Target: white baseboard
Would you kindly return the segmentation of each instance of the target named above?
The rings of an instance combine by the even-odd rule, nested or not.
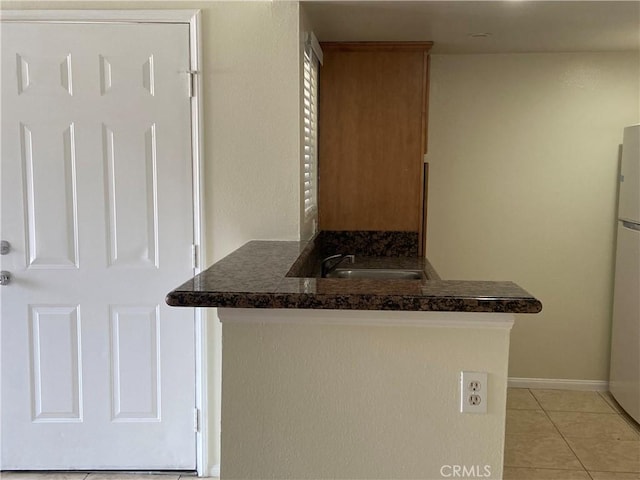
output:
[[[508,387],[515,388],[557,389],[591,391],[609,391],[609,381],[585,380],[562,379],[528,378],[508,377]]]
[[[209,478],[220,478],[220,465],[218,464],[212,466],[209,472]]]

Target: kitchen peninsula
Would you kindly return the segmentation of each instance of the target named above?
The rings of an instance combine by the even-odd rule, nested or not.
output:
[[[488,478],[502,478],[509,335],[516,313],[539,313],[542,303],[512,282],[441,280],[426,258],[417,257],[417,235],[384,232],[323,232],[308,242],[251,241],[167,295],[167,304],[176,306],[218,307],[218,315],[223,325],[221,478],[444,478],[452,465],[465,466]],[[318,273],[323,257],[338,253],[355,255],[355,266],[421,270],[425,274],[420,280],[321,278]],[[488,372],[488,385],[482,385],[487,414],[461,413],[460,375],[462,371]]]

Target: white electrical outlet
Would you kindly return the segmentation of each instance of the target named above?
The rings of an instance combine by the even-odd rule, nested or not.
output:
[[[460,390],[461,394],[460,401],[460,412],[465,413],[487,413],[488,393],[488,374],[485,372],[480,372],[462,371],[460,377],[461,381]]]

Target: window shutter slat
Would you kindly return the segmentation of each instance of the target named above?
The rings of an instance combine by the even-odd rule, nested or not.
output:
[[[317,140],[317,104],[318,100],[317,89],[317,81],[319,66],[318,60],[310,48],[305,48],[304,56],[303,77],[303,113],[304,135],[304,145],[303,172],[304,178],[303,187],[304,211],[305,221],[309,220],[315,213],[317,206],[317,152],[316,148]]]

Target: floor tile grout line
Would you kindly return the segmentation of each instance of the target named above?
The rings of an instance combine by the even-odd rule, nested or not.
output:
[[[585,411],[580,410],[550,409],[552,408],[546,409],[538,399],[533,391],[534,389],[529,389],[531,393],[535,400],[536,400],[543,410],[555,412],[556,411],[563,412],[586,413],[620,413],[602,396],[600,391],[590,390],[553,390],[559,392],[574,392],[593,393],[597,394],[600,399],[604,402],[606,406],[609,410],[608,412],[596,411],[585,410]]]
[[[547,412],[531,390],[532,389],[527,389],[534,398],[536,402],[540,407],[541,410],[549,421],[558,434],[562,440],[567,446],[571,452],[582,468],[582,471],[586,472],[591,478],[587,469],[569,443],[562,433],[558,427],[553,421]],[[531,468],[546,468],[544,467],[532,466]],[[506,430],[505,432],[505,441],[506,439]],[[529,410],[532,411],[538,411],[536,410]],[[573,470],[576,471],[581,471],[579,470]]]
[[[615,414],[620,415],[618,411],[612,406],[597,392],[599,397],[607,404],[607,407],[612,411],[608,412],[585,412],[574,410],[547,410],[542,405],[531,389],[527,389],[534,399],[537,404],[539,405],[540,409],[551,423],[556,431],[560,436],[569,449],[581,466],[583,470],[572,470],[575,471],[584,471],[589,478],[593,480],[593,477],[573,448],[572,448],[564,434],[562,433],[549,414],[549,412],[555,412],[557,411],[567,413],[598,413],[606,415]],[[553,468],[545,467],[533,466],[528,468],[555,470]],[[512,410],[518,410],[539,411],[533,409],[509,409]]]
[[[552,424],[560,436],[574,456],[578,461],[584,470],[590,476],[586,467],[582,461],[578,456],[558,427],[552,419],[547,411],[543,406],[542,410],[547,418]]]
[[[624,409],[618,405],[617,408],[610,404],[608,399],[606,398],[599,392],[601,396],[613,410],[615,410],[617,414],[621,416],[622,418],[638,436],[640,440],[640,424],[636,423],[628,414]],[[615,402],[615,397],[611,400]],[[611,395],[610,392],[607,393]]]
[[[612,405],[609,398],[603,394],[605,393],[609,393],[609,395],[611,395],[609,391],[604,392],[598,391],[598,395],[603,399],[612,410],[616,411],[616,413],[619,413],[619,409]]]
[[[590,472],[597,472],[600,470],[588,470],[580,458],[571,446],[568,441],[564,434],[563,435],[548,414],[546,410],[543,411],[546,413],[550,420],[554,425],[565,442],[569,447],[572,452],[573,453],[589,476],[593,479]],[[601,471],[607,473],[638,473],[636,472],[617,472]],[[611,440],[614,441],[635,441],[633,440]],[[595,413],[593,412],[574,412],[577,413]]]
[[[602,434],[598,436],[606,439],[620,441],[626,440],[627,441],[631,441],[640,440],[639,431],[634,430],[633,426],[628,423],[625,419],[623,414],[617,412],[611,413],[595,412],[573,411],[563,411],[551,410],[548,412],[557,413],[571,413],[591,415],[599,415],[614,416],[620,419],[629,429],[635,437],[634,439],[628,438],[614,438],[618,435],[612,434]],[[582,437],[572,435],[568,435],[568,437],[582,438]],[[595,437],[585,437],[584,438],[597,438]]]
[[[609,399],[601,394],[604,399],[609,405],[622,419],[637,435],[640,441],[640,425],[621,407],[613,397],[610,392],[606,392],[613,398]],[[615,405],[611,404],[613,401]]]
[[[600,470],[588,470],[587,468],[570,444],[567,437],[560,430],[551,417],[550,412],[577,413],[596,414],[609,415],[614,414],[623,417],[624,423],[628,425],[634,433],[639,433],[638,426],[635,422],[631,423],[627,417],[625,417],[625,413],[616,408],[601,392],[595,391],[600,399],[605,402],[609,410],[606,412],[598,411],[594,412],[588,411],[584,412],[579,410],[548,410],[544,408],[536,396],[530,391],[536,403],[541,407],[540,409],[552,424],[557,432],[568,447],[583,469],[584,470],[571,470],[574,471],[584,471],[589,479],[594,480],[593,474],[597,472],[601,472]],[[533,465],[529,466],[514,466],[511,468],[523,468],[553,470],[566,470],[561,468],[543,467]],[[510,408],[511,411],[537,411],[530,408]],[[637,474],[637,472],[618,472],[625,473]],[[614,473],[614,472],[601,471],[602,473]],[[611,439],[614,441],[623,441],[620,439]],[[572,469],[566,469],[568,472]],[[634,440],[625,440],[628,441],[636,441]]]
[[[584,470],[566,469],[560,468],[554,467],[556,468],[546,467],[505,467],[504,468],[518,469],[531,470],[546,470],[556,472],[560,471],[565,472],[576,472],[585,473],[590,480],[594,480],[594,477],[592,476],[590,471]],[[614,473],[612,472],[602,472],[605,473]]]
[[[541,466],[508,466],[505,468],[526,469],[545,470],[569,472],[582,472],[589,473],[585,470],[578,470],[574,468],[572,469],[569,468]],[[606,473],[613,473],[615,472],[603,472]],[[616,472],[617,474],[621,472]],[[627,472],[622,472],[625,473]]]
[[[608,473],[627,474],[636,474],[636,475],[640,472],[635,471],[631,471],[627,470],[621,471],[601,470],[591,470],[587,472],[600,473]]]
[[[557,410],[547,409],[549,410],[544,410],[549,412],[570,413],[582,413],[589,414],[608,415],[621,415],[620,413],[616,412],[600,412],[592,411],[570,410]]]
[[[521,390],[527,390],[534,399],[535,404],[536,402],[537,408],[526,408],[520,407],[516,408],[507,406],[505,410],[526,411],[537,411],[542,410],[542,408],[538,401],[535,398],[528,388],[521,388]]]
[[[541,410],[544,410],[543,406],[533,392],[532,389],[528,388],[527,390],[529,393],[534,399],[534,400]]]
[[[605,402],[610,409],[616,413],[620,413],[619,409],[615,408],[605,396],[604,396],[602,391],[597,391],[598,396]]]
[[[551,414],[560,413],[564,414],[573,413],[580,415],[586,415],[605,416],[613,418],[618,418],[623,416],[615,413],[610,414],[608,413],[575,411],[548,411],[528,409],[529,410],[521,409],[507,409],[508,412],[544,412],[561,435],[564,435],[553,419]],[[638,440],[636,432],[630,426],[627,430],[634,435],[634,438],[617,438],[619,435],[613,433],[605,434],[601,434],[593,436],[584,436],[567,434],[566,437],[585,438],[598,438],[603,437],[604,439],[615,440],[619,440],[634,441]],[[542,434],[543,432],[536,433],[522,432],[511,432],[510,435],[519,435],[517,434],[531,435]],[[628,426],[626,422],[621,419],[620,420],[625,427],[625,433]]]

